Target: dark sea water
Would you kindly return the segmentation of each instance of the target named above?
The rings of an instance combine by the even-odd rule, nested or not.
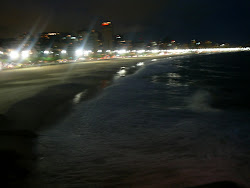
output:
[[[193,55],[168,58],[155,61],[148,61],[134,74],[120,78],[116,74],[113,84],[105,89],[97,98],[83,102],[76,106],[74,112],[62,122],[50,129],[42,132],[38,140],[38,149],[39,157],[37,174],[38,178],[33,180],[38,186],[63,188],[74,187],[168,187],[179,188],[226,180],[235,182],[250,187],[250,53],[234,53]],[[80,98],[76,96],[74,101]]]

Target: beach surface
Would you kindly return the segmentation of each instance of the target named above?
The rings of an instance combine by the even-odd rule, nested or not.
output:
[[[104,88],[110,85],[114,76],[121,67],[130,67],[140,62],[157,58],[163,58],[167,56],[150,56],[150,57],[116,59],[97,61],[83,62],[71,64],[67,64],[48,66],[17,69],[11,70],[7,70],[0,72],[0,114],[12,122],[12,128],[17,129],[25,129],[34,130],[48,121],[53,121],[58,116],[62,116],[65,112],[69,112],[74,102],[72,103],[77,94],[85,93],[84,101],[94,96]],[[4,123],[0,123],[2,124],[0,128],[4,128]],[[8,129],[11,128],[8,123]]]

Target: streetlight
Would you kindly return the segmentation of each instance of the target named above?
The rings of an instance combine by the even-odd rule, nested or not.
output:
[[[141,53],[139,54],[144,53],[147,51],[143,50],[138,50],[137,53]]]
[[[22,51],[21,53],[22,59],[25,59],[29,57],[30,53],[29,51]]]
[[[10,58],[13,60],[15,60],[19,58],[19,52],[17,51],[11,51],[9,54]]]
[[[118,54],[125,54],[127,51],[124,49],[120,50],[118,50]]]
[[[66,50],[62,50],[61,53],[62,54],[66,54],[68,52]]]
[[[82,56],[83,54],[83,50],[79,49],[75,51],[75,55],[78,57]]]
[[[91,53],[93,52],[90,50],[86,50],[88,51],[83,51],[84,56],[87,56]]]

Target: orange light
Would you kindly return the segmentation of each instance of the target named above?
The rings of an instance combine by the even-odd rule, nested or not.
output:
[[[104,22],[103,21],[102,26],[107,26],[111,24],[111,22]]]

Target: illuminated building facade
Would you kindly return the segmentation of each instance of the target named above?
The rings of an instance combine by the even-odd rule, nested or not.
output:
[[[110,22],[103,22],[102,25],[102,29],[103,45],[103,50],[105,51],[114,49],[113,48],[113,32],[112,23]]]

